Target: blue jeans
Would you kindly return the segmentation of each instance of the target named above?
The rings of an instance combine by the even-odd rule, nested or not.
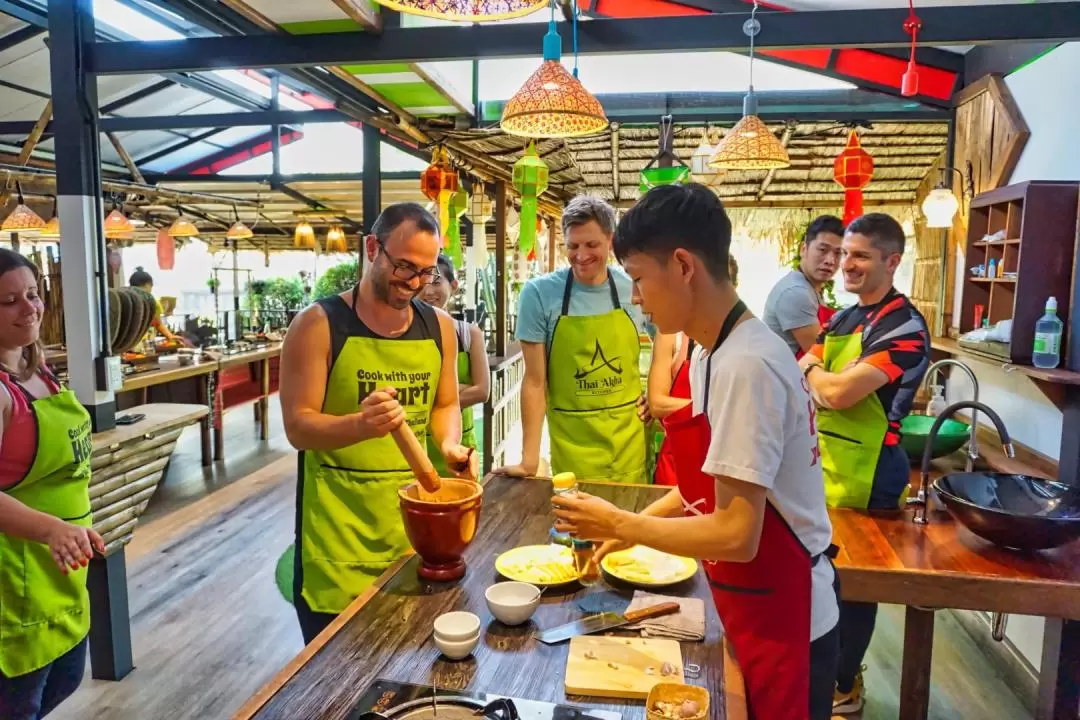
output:
[[[7,720],[39,720],[47,715],[78,688],[83,678],[88,642],[85,637],[79,644],[59,658],[43,668],[25,675],[9,678],[0,673],[0,718]]]

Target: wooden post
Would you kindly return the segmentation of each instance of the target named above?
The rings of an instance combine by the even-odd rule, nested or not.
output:
[[[508,222],[507,211],[507,191],[505,181],[500,180],[495,183],[495,234],[496,238],[495,259],[496,308],[495,327],[495,355],[500,358],[506,355],[508,309],[506,259]]]

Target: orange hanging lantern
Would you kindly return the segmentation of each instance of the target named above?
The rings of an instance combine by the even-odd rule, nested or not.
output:
[[[459,190],[459,180],[458,175],[449,160],[448,153],[444,147],[438,146],[433,152],[432,164],[421,174],[421,189],[424,195],[437,205],[440,228],[440,234],[443,239],[442,245],[446,248],[446,232],[449,225],[449,206],[451,196]]]
[[[834,180],[845,190],[843,221],[845,226],[863,214],[862,189],[870,183],[874,168],[873,158],[862,148],[856,130],[850,130],[847,145],[834,161]]]
[[[163,228],[158,230],[156,238],[156,249],[158,264],[161,270],[170,270],[174,269],[176,244],[175,238],[171,236],[167,228]]]

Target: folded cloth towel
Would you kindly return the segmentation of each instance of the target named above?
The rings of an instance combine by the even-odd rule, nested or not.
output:
[[[666,602],[677,602],[680,606],[680,612],[648,619],[626,626],[626,630],[640,630],[643,637],[664,637],[691,642],[705,640],[705,609],[704,600],[697,598],[686,598],[658,595],[642,591],[636,591],[627,612]]]

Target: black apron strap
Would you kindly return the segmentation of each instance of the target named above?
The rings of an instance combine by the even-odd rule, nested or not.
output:
[[[740,299],[731,309],[724,321],[715,343],[706,360],[704,393],[702,407],[704,413],[708,413],[709,396],[711,380],[711,361],[714,354],[728,337],[737,322],[747,310],[744,302]]]
[[[614,310],[619,310],[621,306],[617,288],[612,274],[609,269],[607,278]]]
[[[573,272],[572,269],[568,270],[562,302],[561,315],[565,316],[569,314],[569,309],[573,280]]]

